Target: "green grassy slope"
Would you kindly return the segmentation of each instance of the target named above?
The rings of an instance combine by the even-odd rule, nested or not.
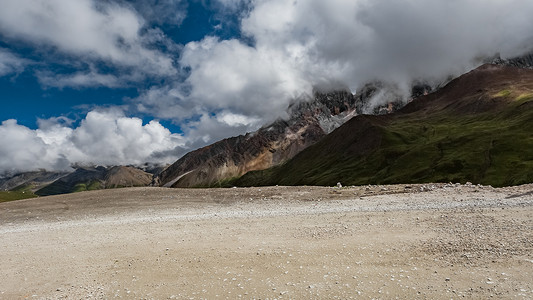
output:
[[[0,203],[3,202],[18,200],[32,198],[38,197],[37,195],[33,193],[31,189],[33,187],[28,185],[23,185],[17,187],[12,190],[8,191],[0,191]]]
[[[436,94],[415,101],[399,113],[386,116],[358,116],[351,120],[317,144],[309,148],[285,164],[271,169],[246,174],[240,178],[228,183],[228,185],[248,186],[271,185],[333,185],[338,182],[348,185],[436,182],[471,182],[497,186],[514,185],[533,182],[533,71],[498,68],[476,70],[456,80]]]

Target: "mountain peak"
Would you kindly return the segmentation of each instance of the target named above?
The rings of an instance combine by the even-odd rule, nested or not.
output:
[[[233,177],[238,177],[249,171],[265,169],[286,161],[307,147],[315,143],[352,117],[357,114],[356,97],[346,90],[341,92],[317,93],[312,101],[298,101],[291,104],[287,111],[288,118],[278,120],[251,133],[223,140],[191,152],[187,154],[163,171],[159,177],[159,184],[163,186],[183,187],[200,186],[211,186]]]

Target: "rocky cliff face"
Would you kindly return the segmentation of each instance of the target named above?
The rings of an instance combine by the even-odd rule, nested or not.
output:
[[[533,52],[532,52],[521,56],[509,59],[502,59],[498,57],[491,62],[494,64],[516,67],[520,68],[533,69]]]
[[[333,92],[335,93],[316,94],[313,101],[294,102],[288,109],[289,118],[285,120],[281,119],[252,133],[226,139],[194,151],[187,154],[163,171],[158,178],[160,186],[173,187],[215,186],[222,181],[234,177],[240,176],[249,171],[265,169],[279,164],[293,157],[302,150],[315,143],[358,113],[357,108],[357,98],[349,92]]]

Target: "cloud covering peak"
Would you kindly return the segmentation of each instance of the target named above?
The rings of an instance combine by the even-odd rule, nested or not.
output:
[[[469,70],[480,64],[482,59],[499,53],[504,57],[512,57],[533,49],[533,19],[529,17],[533,12],[533,2],[524,0],[500,1],[469,0],[465,1],[417,0],[385,1],[308,0],[304,1],[258,0],[253,2],[252,10],[242,19],[241,30],[246,39],[221,40],[211,36],[185,46],[180,61],[181,65],[190,68],[190,74],[184,83],[190,92],[175,102],[194,101],[209,110],[228,109],[252,117],[260,116],[267,121],[281,114],[290,100],[303,94],[311,95],[315,88],[325,89],[348,88],[354,92],[368,82],[381,81],[398,88],[407,94],[413,81],[440,82]]]

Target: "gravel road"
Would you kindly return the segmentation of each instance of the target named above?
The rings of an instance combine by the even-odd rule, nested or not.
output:
[[[0,299],[107,299],[111,298],[140,299],[380,299],[427,299],[486,298],[532,299],[533,292],[533,185],[497,189],[485,186],[449,184],[342,187],[282,187],[211,189],[134,188],[88,192],[0,203]]]

